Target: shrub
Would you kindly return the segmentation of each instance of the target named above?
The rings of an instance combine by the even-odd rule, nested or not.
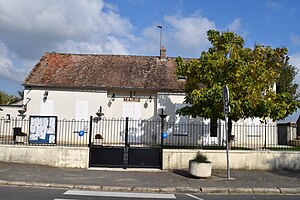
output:
[[[195,157],[194,157],[192,161],[200,163],[209,163],[211,162],[207,160],[209,159],[204,155],[199,152],[198,151]]]
[[[103,139],[103,138],[101,134],[96,134],[95,137],[95,139]]]

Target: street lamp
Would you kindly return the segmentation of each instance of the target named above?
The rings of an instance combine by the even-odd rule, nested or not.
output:
[[[162,34],[163,26],[161,25],[156,26],[160,29],[160,51],[162,47]]]

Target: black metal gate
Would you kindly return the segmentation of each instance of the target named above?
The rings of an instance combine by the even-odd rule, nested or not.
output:
[[[95,137],[95,128],[93,127],[93,123],[96,124],[94,119],[91,116],[89,145],[90,152],[89,157],[89,167],[117,167],[126,169],[127,168],[162,168],[162,150],[161,145],[158,144],[156,139],[161,135],[157,127],[151,127],[152,137],[145,137],[146,134],[149,135],[149,127],[146,132],[143,126],[143,137],[132,137],[132,134],[129,133],[131,128],[129,126],[129,118],[124,119],[126,120],[121,120],[109,121],[111,123],[103,123],[108,121],[102,120],[102,124],[98,122],[100,129],[104,132],[106,132],[106,136],[99,136],[100,140],[104,140],[97,144]],[[109,127],[122,127],[116,131],[113,131],[112,128],[106,128]],[[119,137],[123,137],[121,142],[116,142],[113,140],[119,140]],[[116,132],[118,133],[117,138],[112,134]],[[155,142],[148,142],[154,138]],[[111,137],[112,139],[107,140],[107,137]]]

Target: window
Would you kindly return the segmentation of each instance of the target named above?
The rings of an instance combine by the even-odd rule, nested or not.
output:
[[[140,119],[141,117],[141,103],[139,102],[123,102],[122,107],[122,117],[128,117],[134,119]]]
[[[76,101],[75,116],[75,120],[88,120],[88,101],[82,101],[78,100]]]

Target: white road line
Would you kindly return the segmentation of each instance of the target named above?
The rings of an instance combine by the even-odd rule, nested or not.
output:
[[[53,199],[56,200],[79,200],[77,199]]]
[[[89,196],[93,196],[112,197],[118,197],[137,198],[141,198],[158,199],[176,199],[175,195],[173,194],[163,194],[145,193],[136,193],[118,192],[113,192],[95,191],[87,191],[73,190],[69,190],[65,192],[64,195],[70,195]]]
[[[185,194],[188,196],[197,200],[205,200],[201,198],[200,197],[196,197],[196,196],[189,194]]]

